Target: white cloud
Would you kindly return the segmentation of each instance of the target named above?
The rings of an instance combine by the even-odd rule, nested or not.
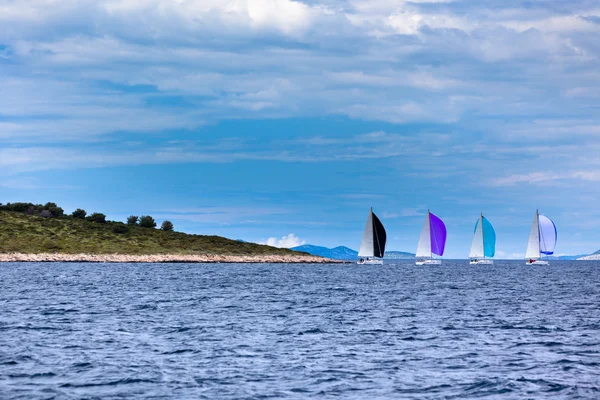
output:
[[[534,172],[526,174],[521,174],[511,175],[506,177],[498,178],[492,181],[492,186],[510,186],[520,184],[555,185],[559,185],[564,184],[564,181],[570,181],[577,180],[593,182],[600,182],[600,171],[572,171],[559,173],[551,172]]]
[[[282,248],[291,248],[306,244],[305,240],[302,240],[296,236],[292,233],[289,234],[280,238],[272,237],[260,243],[260,244],[264,244],[275,247]]]

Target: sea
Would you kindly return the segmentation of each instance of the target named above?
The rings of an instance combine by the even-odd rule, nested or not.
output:
[[[600,399],[600,262],[554,261],[548,266],[526,266],[524,261],[498,261],[492,266],[470,266],[467,261],[444,261],[443,265],[417,267],[410,261],[378,266],[347,264],[148,264],[0,263],[0,399],[454,399],[477,398],[506,399]]]

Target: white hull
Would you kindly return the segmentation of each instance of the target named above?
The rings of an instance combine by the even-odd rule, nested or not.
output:
[[[479,259],[475,260],[470,260],[470,264],[473,265],[492,265],[494,264],[493,260],[489,259]]]
[[[527,260],[526,263],[526,265],[549,265],[549,262],[545,260]]]
[[[362,265],[383,265],[383,260],[379,259],[362,259],[358,261],[357,260],[357,264]]]
[[[426,265],[441,265],[441,260],[433,259],[428,259],[424,260],[417,260],[415,264],[419,266]]]

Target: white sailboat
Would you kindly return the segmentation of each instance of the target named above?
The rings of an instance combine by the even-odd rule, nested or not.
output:
[[[427,214],[421,233],[416,253],[416,265],[437,265],[441,264],[441,260],[433,258],[434,254],[441,256],[443,255],[446,239],[446,228],[442,220],[433,214],[428,210]]]
[[[476,224],[471,248],[469,256],[471,265],[490,265],[494,263],[491,257],[494,257],[495,253],[495,247],[496,237],[495,232],[490,222],[481,214]]]
[[[362,240],[358,256],[360,257],[358,264],[383,264],[383,259],[385,251],[386,237],[386,232],[381,222],[373,212],[371,207],[364,231]]]
[[[526,254],[525,256],[527,265],[549,265],[548,261],[542,259],[542,255],[550,255],[554,253],[554,251],[557,239],[557,230],[552,220],[544,215],[539,214],[537,209],[531,227]]]

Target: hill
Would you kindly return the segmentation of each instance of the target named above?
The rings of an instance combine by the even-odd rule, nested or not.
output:
[[[320,246],[309,245],[307,244],[291,248],[291,250],[298,251],[318,256],[339,260],[356,260],[358,257],[358,252],[344,246],[340,246],[333,248],[328,248]]]
[[[320,246],[308,245],[303,245],[292,248],[291,250],[299,251],[314,255],[337,260],[353,261],[358,259],[358,252],[349,248],[344,246],[340,246],[333,248],[328,248]],[[400,259],[411,259],[415,258],[415,254],[396,251],[389,251],[385,253],[385,259],[395,260]]]
[[[301,256],[299,252],[250,243],[245,243],[216,236],[195,235],[127,225],[117,222],[98,223],[72,217],[46,218],[13,211],[0,211],[0,253],[18,253],[29,254],[52,253],[77,254],[81,253],[139,255],[156,254],[170,254],[183,255],[204,254],[254,256],[276,255]]]

